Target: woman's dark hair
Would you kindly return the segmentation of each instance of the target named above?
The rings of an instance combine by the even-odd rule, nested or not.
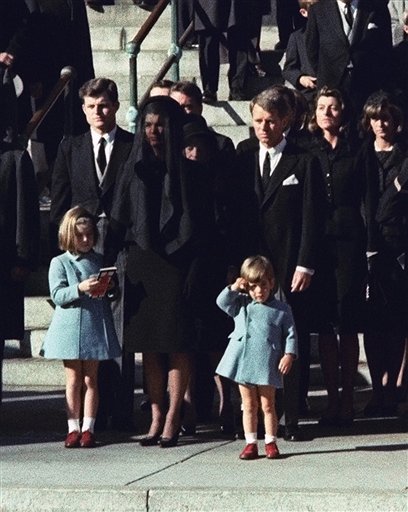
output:
[[[308,129],[311,133],[316,134],[321,133],[321,128],[317,125],[316,113],[318,102],[321,97],[332,97],[336,99],[340,106],[342,111],[341,124],[338,131],[342,132],[345,131],[348,125],[348,111],[347,106],[341,93],[338,89],[325,86],[319,90],[316,96],[313,110],[312,115],[308,124]]]
[[[387,92],[380,90],[369,96],[364,106],[360,124],[360,128],[363,135],[369,133],[371,130],[370,120],[375,119],[379,119],[387,117],[391,117],[394,123],[397,132],[401,132],[404,124],[404,116],[402,110],[394,98]]]

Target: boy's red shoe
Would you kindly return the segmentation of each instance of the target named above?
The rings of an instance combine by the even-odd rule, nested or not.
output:
[[[81,434],[79,431],[71,431],[67,436],[65,440],[64,444],[66,448],[76,448],[80,446]]]
[[[275,442],[271,442],[266,444],[265,445],[266,458],[270,459],[274,459],[279,458],[280,454],[277,446]]]
[[[83,448],[91,448],[95,447],[96,443],[95,442],[95,437],[93,433],[88,430],[82,432],[81,440],[79,445]]]
[[[245,446],[245,447],[239,456],[240,459],[245,460],[252,460],[258,458],[258,447],[256,443],[250,443]]]

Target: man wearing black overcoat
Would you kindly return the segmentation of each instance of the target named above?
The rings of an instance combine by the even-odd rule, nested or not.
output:
[[[387,88],[390,72],[392,43],[390,15],[387,6],[387,2],[383,0],[321,0],[317,3],[310,6],[306,30],[306,47],[310,62],[316,74],[318,89],[325,85],[331,88],[338,88],[351,100],[355,114],[359,115],[362,106],[370,93],[382,88]]]
[[[37,188],[33,166],[28,153],[4,142],[0,142],[0,238],[1,242],[0,261],[0,406],[2,391],[2,364],[6,339],[15,339],[22,340],[24,336],[24,282],[30,271],[35,269],[38,262],[38,258],[40,238],[40,226]],[[0,106],[0,124],[2,110]]]

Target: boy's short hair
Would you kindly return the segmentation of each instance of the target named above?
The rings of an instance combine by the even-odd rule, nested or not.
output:
[[[308,11],[310,6],[316,3],[318,3],[319,0],[298,0],[299,7],[300,9],[304,9],[307,11]]]
[[[168,94],[170,94],[171,89],[174,84],[175,83],[171,80],[167,79],[162,79],[155,82],[151,85],[150,90],[151,91],[156,88],[159,89],[163,89],[168,91]]]
[[[408,25],[408,10],[406,10],[405,12],[404,10],[403,17],[403,23],[404,25]]]
[[[116,83],[113,80],[106,78],[101,77],[92,79],[84,83],[79,90],[79,97],[83,103],[85,97],[98,97],[106,93],[109,99],[113,103],[118,103],[118,91]]]
[[[291,102],[289,90],[291,90],[286,87],[279,84],[278,85],[269,87],[254,97],[249,104],[251,115],[255,105],[257,105],[267,112],[276,111],[279,117],[282,119],[287,116],[291,117],[293,112]],[[292,99],[293,103],[294,99]]]
[[[174,83],[172,80],[166,79],[162,79],[153,83],[151,87],[152,88],[156,87],[161,88],[165,88],[170,90]]]
[[[80,225],[88,225],[92,227],[94,238],[94,243],[96,244],[98,237],[98,231],[95,217],[83,207],[76,206],[66,212],[60,224],[58,233],[59,247],[62,251],[67,251],[76,254],[75,243],[76,227]]]
[[[189,97],[194,99],[197,103],[202,104],[202,91],[194,82],[190,81],[178,81],[173,84],[171,88],[170,92],[178,92],[184,94]]]
[[[260,255],[255,255],[245,259],[241,267],[240,272],[241,277],[247,281],[253,283],[258,283],[262,280],[266,278],[270,280],[275,279],[275,274],[271,263],[267,257]]]

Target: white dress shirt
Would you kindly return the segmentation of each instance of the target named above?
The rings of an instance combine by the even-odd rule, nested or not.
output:
[[[270,159],[270,177],[281,159],[282,153],[285,147],[286,147],[287,141],[285,137],[283,137],[282,141],[274,147],[270,148],[266,148],[262,143],[259,143],[259,168],[262,175],[263,166],[266,155],[266,153],[269,153]]]

